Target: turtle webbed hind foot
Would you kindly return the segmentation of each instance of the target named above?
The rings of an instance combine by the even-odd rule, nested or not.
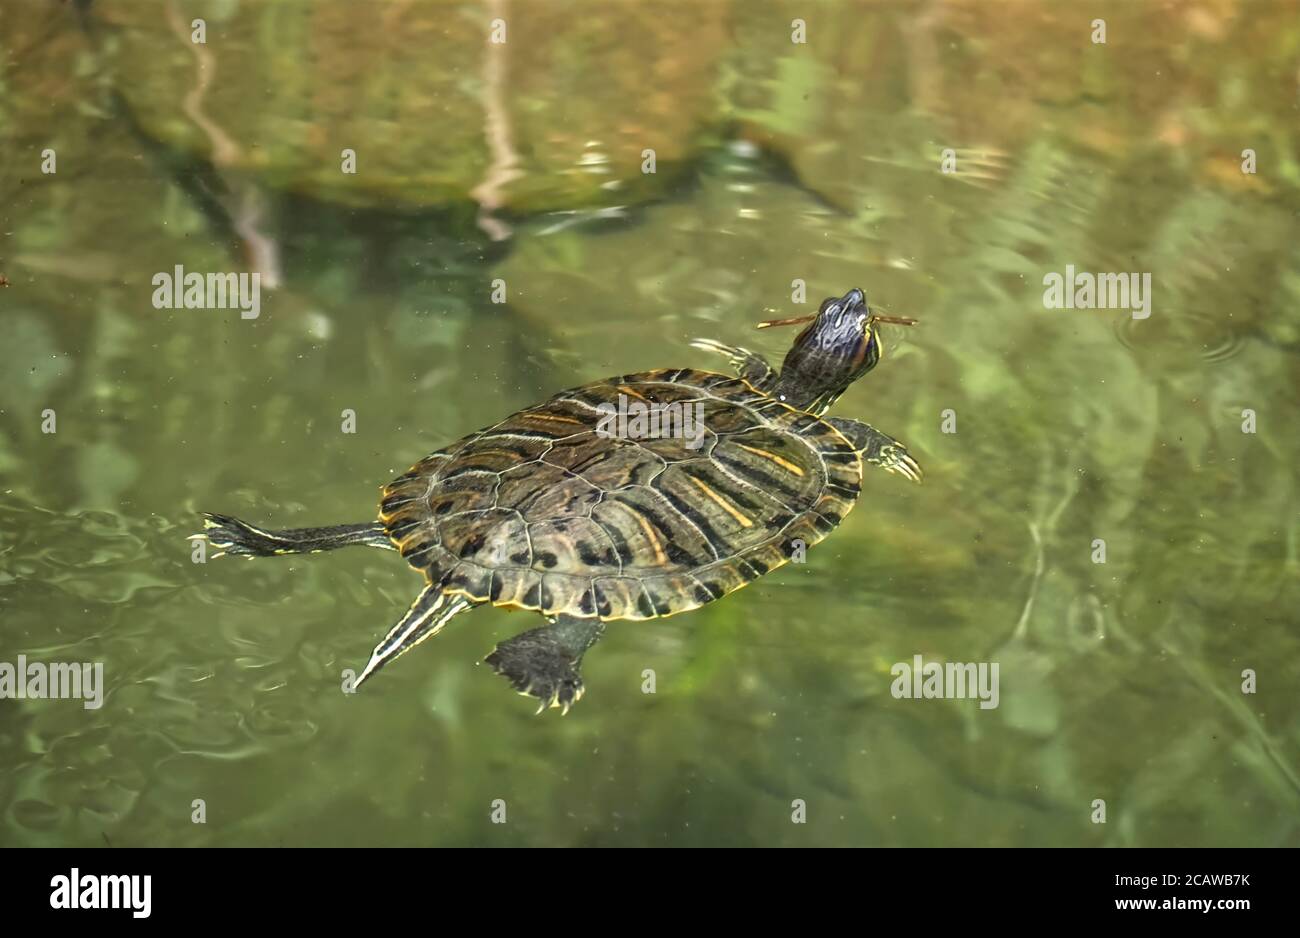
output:
[[[583,654],[600,636],[604,626],[598,619],[560,618],[555,624],[525,632],[499,644],[485,660],[496,672],[506,678],[519,694],[533,697],[541,701],[537,713],[549,707],[558,707],[564,713],[583,696],[584,688],[579,669]]]
[[[496,672],[506,678],[518,693],[536,698],[541,702],[538,712],[548,707],[560,707],[565,713],[583,694],[583,685],[576,663],[567,652],[540,638],[549,629],[543,628],[521,634],[500,644],[485,660]]]

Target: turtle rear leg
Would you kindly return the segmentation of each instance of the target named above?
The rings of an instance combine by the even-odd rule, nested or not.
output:
[[[496,672],[506,678],[518,693],[536,698],[541,702],[537,713],[549,707],[559,707],[564,714],[583,695],[584,687],[579,671],[583,655],[603,634],[605,624],[597,618],[558,616],[553,624],[525,632],[499,644],[485,660]]]
[[[286,554],[311,553],[358,545],[394,549],[382,524],[378,522],[299,529],[265,530],[226,515],[204,513],[204,532],[190,536],[190,540],[203,539],[219,550],[213,558],[227,554],[249,556],[273,556]]]

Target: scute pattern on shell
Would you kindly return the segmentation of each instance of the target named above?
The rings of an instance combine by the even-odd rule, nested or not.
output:
[[[570,389],[426,457],[383,489],[380,519],[403,556],[447,592],[498,605],[602,619],[650,619],[688,611],[735,590],[790,560],[796,539],[810,546],[823,539],[850,511],[860,491],[862,464],[851,444],[829,424],[780,403],[731,376],[681,368],[627,375]],[[619,395],[654,403],[700,403],[706,428],[704,446],[691,450],[684,438],[630,439],[597,434],[601,403],[618,404]]]

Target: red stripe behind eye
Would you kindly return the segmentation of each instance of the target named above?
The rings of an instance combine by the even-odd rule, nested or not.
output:
[[[867,329],[855,352],[852,363],[852,369],[855,370],[862,364],[865,359],[867,351],[870,345],[871,337],[871,332]]]

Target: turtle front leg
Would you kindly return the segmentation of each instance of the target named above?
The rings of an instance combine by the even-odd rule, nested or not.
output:
[[[561,615],[550,625],[522,633],[500,644],[484,661],[496,672],[506,678],[519,694],[535,697],[541,702],[537,713],[549,707],[560,707],[564,715],[585,692],[579,669],[583,655],[602,636],[605,624],[596,618],[580,618]]]
[[[839,417],[823,418],[848,439],[859,453],[863,461],[901,475],[918,483],[922,481],[923,473],[919,465],[903,444],[863,422]]]
[[[770,364],[758,354],[743,348],[729,346],[711,339],[700,338],[691,342],[692,347],[714,352],[726,356],[736,373],[757,390],[765,392],[775,387],[777,380],[777,374]]]

